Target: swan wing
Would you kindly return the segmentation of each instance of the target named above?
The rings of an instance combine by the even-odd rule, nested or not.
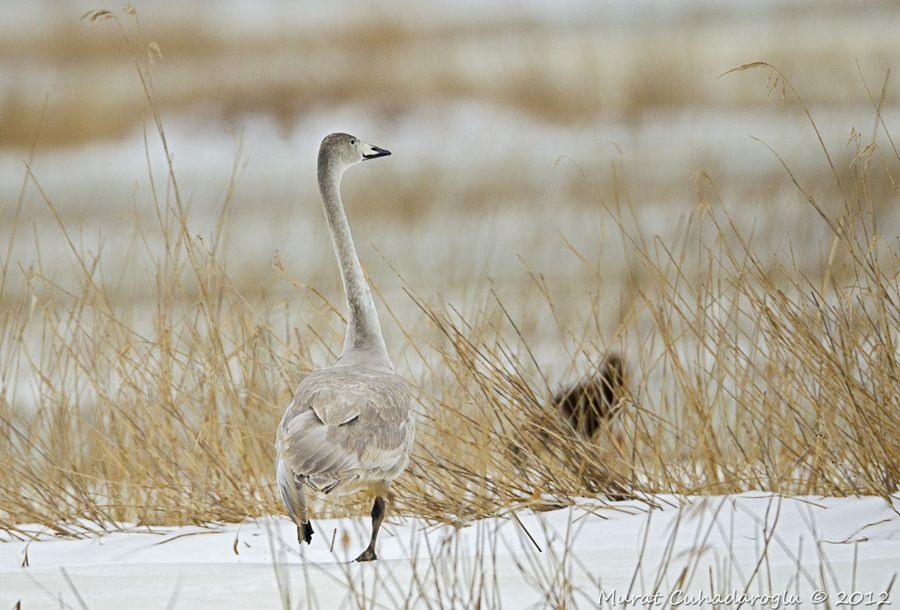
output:
[[[399,375],[341,370],[336,367],[311,373],[301,383],[279,427],[277,443],[278,454],[295,477],[317,489],[327,491],[356,479],[372,479],[383,478],[394,470],[405,467],[414,434],[408,386]]]

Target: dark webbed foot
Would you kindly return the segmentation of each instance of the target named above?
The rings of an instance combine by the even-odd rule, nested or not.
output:
[[[302,524],[302,529],[299,525],[297,528],[298,538],[298,542],[301,544],[305,542],[310,545],[311,543],[312,536],[314,532],[310,522],[308,521]]]
[[[358,562],[362,562],[376,560],[378,559],[376,554],[373,548],[369,547],[362,552],[354,561]]]

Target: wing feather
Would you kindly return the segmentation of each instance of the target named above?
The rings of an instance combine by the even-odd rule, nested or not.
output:
[[[299,385],[278,429],[277,452],[296,479],[320,490],[328,490],[358,479],[394,478],[405,467],[412,444],[414,429],[408,386],[399,376],[374,371],[344,370],[350,367],[335,367],[310,373]]]

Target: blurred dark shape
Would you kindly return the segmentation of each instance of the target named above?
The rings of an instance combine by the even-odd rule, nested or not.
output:
[[[544,399],[526,392],[533,399],[522,402],[524,423],[506,436],[506,447],[511,465],[516,469],[524,486],[542,487],[540,482],[534,482],[532,464],[555,462],[574,476],[584,491],[593,496],[603,495],[610,501],[638,499],[632,484],[612,469],[609,460],[621,463],[625,442],[620,433],[611,433],[608,446],[602,447],[591,441],[601,426],[611,424],[628,397],[624,361],[618,354],[610,353],[600,362],[599,366],[576,383],[562,388],[549,398]],[[568,501],[550,500],[538,496],[528,505],[535,511],[554,510],[566,505]]]
[[[573,428],[586,439],[592,438],[602,422],[611,420],[621,408],[625,386],[624,365],[621,357],[614,353],[606,356],[594,374],[574,385],[562,388],[553,397],[553,404],[557,406]]]

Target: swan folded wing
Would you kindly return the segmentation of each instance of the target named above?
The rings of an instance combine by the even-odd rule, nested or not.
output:
[[[322,423],[328,426],[340,426],[351,423],[355,419],[361,418],[363,424],[380,428],[400,427],[409,417],[410,394],[407,384],[401,377],[391,374],[343,370],[338,367],[317,371],[308,375],[298,387],[288,417],[292,418],[302,412],[311,409]]]
[[[394,469],[400,460],[405,461],[412,435],[409,392],[405,382],[396,375],[381,375],[342,374],[332,369],[329,375],[310,375],[298,388],[291,406],[279,430],[278,451],[294,474],[316,488],[327,490],[362,475]]]
[[[312,409],[300,413],[282,426],[278,441],[278,452],[287,467],[295,477],[317,489],[325,490],[341,483],[357,468],[358,462],[355,455],[347,451],[335,436],[334,432],[336,428],[323,424]]]
[[[407,454],[409,450],[409,442],[414,434],[413,421],[410,415],[408,391],[401,391],[390,395],[382,400],[380,404],[367,410],[365,424],[356,430],[350,430],[350,436],[356,443],[355,448],[361,462],[369,464],[378,462],[383,459],[397,460],[398,454]]]
[[[298,414],[308,410],[313,410],[322,424],[333,426],[345,424],[358,417],[365,404],[366,388],[357,375],[349,374],[338,369],[331,368],[313,372],[307,375],[298,386],[287,417],[293,418]]]
[[[308,404],[322,423],[329,426],[340,426],[348,423],[358,418],[365,405],[354,393],[345,390],[339,391],[333,388],[325,387],[312,394],[308,399]]]

